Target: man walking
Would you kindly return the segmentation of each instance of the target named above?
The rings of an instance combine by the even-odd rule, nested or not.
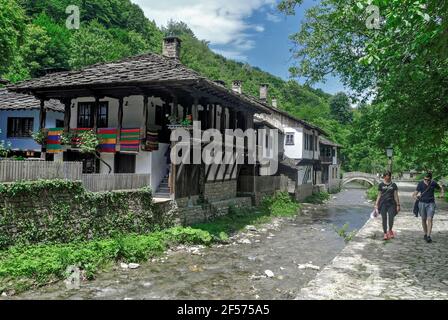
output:
[[[424,236],[424,240],[428,243],[432,243],[432,238],[431,238],[433,226],[433,221],[435,213],[436,208],[435,199],[435,190],[442,190],[442,196],[443,194],[443,187],[433,180],[432,173],[428,172],[425,176],[423,181],[419,182],[416,190],[413,195],[414,198],[419,201],[419,213],[422,219],[422,224],[425,235]]]

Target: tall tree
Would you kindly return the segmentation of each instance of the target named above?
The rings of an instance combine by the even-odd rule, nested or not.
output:
[[[353,114],[351,106],[350,99],[344,92],[338,93],[330,99],[330,108],[332,117],[338,121],[343,124],[347,124],[353,121]]]
[[[0,0],[0,53],[0,76],[5,73],[11,63],[12,63],[23,38],[23,34],[25,29],[25,17],[23,9],[17,4],[15,0]]]
[[[381,118],[384,138],[383,144],[395,144],[401,152],[408,154],[421,154],[420,146],[426,150],[438,151],[443,148],[447,133],[448,117],[448,2],[436,0],[359,0],[353,1],[323,0],[308,11],[300,31],[291,37],[297,45],[294,54],[298,63],[291,69],[294,75],[307,77],[311,83],[322,80],[329,74],[338,75],[342,81],[361,96],[373,95],[375,105],[382,108],[387,116]],[[301,0],[283,0],[279,8],[290,14],[294,14],[295,6],[302,4]],[[434,158],[431,165],[443,167],[441,158]],[[381,20],[375,22],[377,12]]]

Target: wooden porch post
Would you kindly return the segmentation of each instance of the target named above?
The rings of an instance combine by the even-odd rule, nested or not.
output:
[[[193,112],[192,110],[193,120],[194,121],[198,121],[199,119],[198,115],[199,99],[196,95],[194,98]]]
[[[118,151],[122,150],[120,144],[121,132],[123,124],[123,110],[124,98],[120,96],[119,100],[118,115],[118,119],[117,138],[117,147],[120,148]]]
[[[95,133],[97,132],[98,124],[98,120],[99,102],[100,98],[99,97],[95,97],[95,101],[94,106],[92,111],[93,113],[93,129]]]
[[[45,106],[45,101],[46,100],[42,99],[40,101],[40,105],[39,124],[39,131],[42,132],[46,127],[46,118],[47,112]],[[41,159],[44,160],[46,159],[46,147],[44,143],[41,148]]]
[[[63,101],[64,103],[64,131],[65,133],[69,133],[70,131],[71,113],[71,99],[67,99]]]
[[[149,106],[148,102],[149,100],[147,95],[144,95],[143,106],[142,122],[141,127],[141,135],[142,143],[145,139],[147,134],[147,127],[149,110]]]
[[[216,130],[217,128],[217,105],[215,104],[213,104],[213,126]]]
[[[221,110],[220,127],[221,131],[224,135],[225,132],[226,126],[226,110],[228,109],[223,106],[221,106]]]
[[[47,112],[45,106],[45,101],[46,100],[42,99],[40,101],[40,107],[39,124],[39,130],[41,130],[45,129],[46,125],[46,118]]]
[[[229,109],[229,128],[234,130],[235,128],[236,130],[235,117],[235,111],[232,107],[232,109]]]

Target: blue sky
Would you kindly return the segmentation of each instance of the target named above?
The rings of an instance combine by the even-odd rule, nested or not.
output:
[[[296,16],[287,17],[277,11],[276,5],[279,0],[171,0],[167,1],[153,0],[131,0],[141,6],[148,18],[155,21],[159,26],[164,25],[171,19],[186,22],[200,40],[206,40],[210,42],[210,47],[216,52],[233,59],[247,62],[284,79],[289,79],[288,69],[293,63],[290,50],[292,46],[288,36],[299,30],[306,9],[315,4],[315,0],[305,0],[303,5],[297,11]],[[334,93],[345,90],[337,79],[329,78],[325,83],[314,85],[329,93]],[[302,78],[298,81],[303,83]]]

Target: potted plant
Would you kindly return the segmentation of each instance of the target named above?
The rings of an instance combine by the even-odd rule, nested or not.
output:
[[[180,119],[175,116],[172,115],[170,116],[167,115],[170,122],[170,125],[168,125],[168,128],[172,130],[183,128],[184,129],[188,129],[188,130],[192,129],[193,117],[192,115],[187,115],[185,119]]]
[[[31,135],[32,137],[35,142],[40,145],[43,146],[46,144],[46,140],[47,136],[46,132],[43,130],[38,130],[40,131],[32,132]]]
[[[2,140],[0,140],[0,158],[6,158],[8,156],[9,150],[11,146],[11,144],[6,142]],[[1,134],[1,129],[0,132]]]
[[[89,130],[81,133],[77,136],[79,141],[78,148],[79,146],[79,151],[84,154],[90,154],[92,155],[108,167],[109,171],[109,175],[110,174],[112,173],[112,169],[110,165],[99,156],[99,147],[100,143],[97,135],[93,130]]]

